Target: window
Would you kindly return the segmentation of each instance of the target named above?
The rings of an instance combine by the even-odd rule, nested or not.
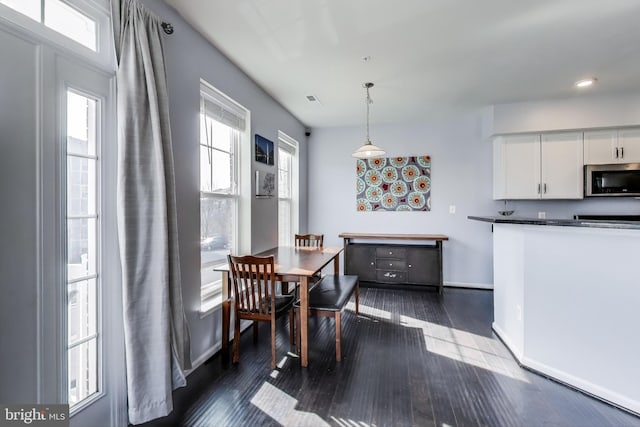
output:
[[[237,253],[239,243],[238,232],[240,188],[239,181],[239,160],[240,142],[246,135],[248,111],[205,83],[201,83],[200,142],[200,225],[201,275],[201,311],[205,312],[215,306],[222,289],[221,274],[213,271],[215,266],[226,262],[226,257],[229,252]]]
[[[98,24],[96,20],[84,13],[79,9],[71,5],[73,1],[51,0],[0,0],[0,4],[3,4],[16,11],[32,19],[37,22],[42,23],[47,27],[94,51],[98,51],[97,38]]]
[[[67,349],[68,371],[68,398],[71,409],[99,391],[99,341],[101,337],[99,326],[99,260],[100,228],[98,180],[99,172],[97,119],[99,112],[99,103],[96,99],[68,89],[66,96],[67,135],[66,154],[67,165],[66,172],[66,214],[67,314],[68,336]]]
[[[297,161],[297,142],[282,132],[279,132],[278,157],[278,244],[282,246],[292,246],[294,234],[297,232],[298,212],[298,203]]]

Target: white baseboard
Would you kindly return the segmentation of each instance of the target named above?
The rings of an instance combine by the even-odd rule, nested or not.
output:
[[[506,333],[494,322],[492,324],[492,328],[494,332],[499,338],[511,353],[519,364],[523,366],[522,357],[523,359],[522,350],[517,348],[510,339]]]
[[[492,284],[475,283],[455,282],[444,282],[444,286],[447,287],[459,287],[463,288],[480,289],[484,289],[491,290],[494,288]]]
[[[217,352],[221,350],[221,342],[218,342],[199,356],[196,360],[192,361],[192,368],[184,372],[187,377],[189,375],[204,363]],[[241,324],[241,332],[242,332],[252,325],[252,322],[246,322],[243,320]],[[229,339],[231,343],[233,336],[233,332],[230,332]]]
[[[628,396],[622,395],[604,387],[595,384],[583,378],[572,375],[566,372],[552,367],[527,357],[522,357],[522,365],[532,370],[559,382],[560,382],[594,397],[631,412],[637,415],[640,414],[640,401],[632,399]]]
[[[566,372],[552,367],[525,356],[513,344],[507,335],[493,322],[492,329],[512,354],[521,366],[527,369],[582,392],[586,394],[630,412],[636,415],[640,414],[640,401],[635,400],[627,396],[622,395],[606,388],[599,386],[583,378],[577,377]]]
[[[194,361],[192,361],[192,368],[185,372],[186,376],[188,376],[204,363],[217,352],[221,349],[221,343],[218,343],[204,353]]]

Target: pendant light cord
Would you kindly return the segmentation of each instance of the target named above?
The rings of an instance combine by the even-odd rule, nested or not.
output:
[[[370,108],[371,100],[369,90],[373,85],[372,83],[365,83],[364,86],[366,89],[366,142],[367,144],[371,144],[370,138],[369,125]]]

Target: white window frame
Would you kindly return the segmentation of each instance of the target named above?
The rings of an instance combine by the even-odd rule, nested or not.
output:
[[[25,15],[5,5],[0,3],[0,20],[20,32],[26,31],[38,41],[52,46],[71,56],[79,58],[105,70],[115,70],[115,58],[113,54],[113,32],[110,16],[111,14],[109,0],[60,0],[94,21],[96,25],[96,51],[93,50],[47,26],[43,22],[43,13],[40,21],[36,21]],[[42,4],[47,0],[41,0]]]
[[[205,81],[201,79],[200,90],[200,121],[206,115],[204,104],[205,99],[215,104],[221,109],[220,115],[232,121],[237,117],[241,119],[234,126],[212,116],[212,119],[236,129],[238,133],[236,140],[232,142],[231,152],[233,169],[231,176],[231,191],[227,192],[204,191],[200,187],[200,201],[204,198],[216,199],[234,199],[234,210],[235,220],[232,226],[232,237],[229,249],[231,253],[236,253],[247,246],[241,239],[246,239],[246,233],[240,233],[240,229],[246,229],[240,224],[246,224],[246,219],[243,215],[243,206],[246,202],[246,191],[243,187],[244,183],[242,171],[246,168],[246,156],[243,152],[249,138],[250,120],[250,111]],[[200,311],[202,315],[207,315],[220,306],[222,301],[222,283],[221,274],[217,274],[213,282],[203,283],[202,270],[208,268],[213,269],[217,266],[226,263],[226,261],[216,260],[205,262],[201,261],[200,267],[201,281],[201,307]],[[206,146],[200,139],[198,143],[200,154],[202,146]],[[218,150],[209,146],[209,150]],[[201,219],[201,207],[198,214]]]
[[[289,173],[289,180],[290,186],[289,190],[290,198],[285,198],[278,192],[278,208],[281,201],[288,201],[290,206],[289,217],[291,222],[290,227],[291,232],[286,237],[279,229],[278,236],[278,245],[293,246],[294,234],[298,233],[299,227],[299,143],[294,139],[282,131],[278,131],[278,169],[280,169],[280,150],[285,151],[291,155],[291,163]],[[278,222],[280,225],[280,208],[277,213],[279,218]]]
[[[72,346],[81,345],[94,339],[96,340],[96,391],[78,402],[70,408],[72,413],[89,404],[102,395],[104,386],[103,382],[102,355],[103,357],[102,318],[102,261],[102,171],[101,159],[102,145],[102,128],[103,124],[101,119],[104,115],[103,108],[104,101],[100,98],[73,86],[68,86],[66,93],[72,92],[76,94],[96,101],[95,122],[96,126],[95,133],[96,142],[95,149],[95,154],[86,154],[70,153],[65,150],[65,156],[67,160],[71,157],[87,159],[95,161],[95,213],[90,213],[86,215],[70,215],[67,211],[65,225],[65,236],[68,236],[68,219],[82,219],[95,220],[95,254],[96,258],[95,273],[71,279],[67,277],[66,282],[67,286],[84,281],[95,280],[96,306],[95,318],[96,328],[95,333],[74,343],[67,342],[67,358]],[[65,207],[69,194],[65,186]],[[68,265],[68,253],[65,259],[65,265]],[[68,175],[69,171],[65,168],[65,179]],[[68,101],[68,96],[64,98]],[[64,244],[67,249],[68,244]]]

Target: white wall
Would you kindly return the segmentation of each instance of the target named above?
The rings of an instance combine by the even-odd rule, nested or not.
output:
[[[640,357],[640,341],[635,339],[639,317],[636,303],[640,297],[637,279],[640,269],[636,261],[640,243],[640,231],[596,228],[536,226],[512,224],[495,224],[496,286],[494,304],[495,319],[494,328],[523,365],[579,388],[637,413],[640,409],[640,371],[637,362]]]
[[[356,160],[350,154],[364,142],[364,126],[314,129],[310,138],[309,158],[309,230],[324,234],[327,245],[343,245],[338,235],[343,232],[447,234],[451,240],[444,242],[444,282],[468,285],[489,285],[493,283],[490,227],[467,219],[467,215],[492,215],[496,210],[496,203],[491,198],[492,161],[491,144],[481,139],[481,114],[473,114],[435,123],[372,125],[371,134],[374,143],[383,147],[390,156],[430,155],[432,159],[432,210],[428,212],[356,212],[355,178]],[[449,214],[449,205],[456,205],[456,214]]]
[[[199,218],[199,101],[200,79],[203,79],[251,111],[251,152],[253,157],[253,136],[256,132],[277,144],[278,130],[282,130],[300,143],[301,170],[306,171],[307,146],[304,125],[278,104],[231,62],[187,24],[175,11],[163,2],[144,0],[145,5],[167,22],[171,22],[176,32],[165,37],[165,54],[169,92],[170,111],[177,190],[178,222],[183,298],[191,334],[192,361],[201,362],[219,346],[221,335],[220,310],[201,318],[200,313],[200,241]],[[256,199],[251,196],[251,229],[240,231],[251,236],[251,248],[253,252],[277,246],[277,199]],[[301,178],[301,230],[306,226],[306,175],[302,174]],[[251,180],[253,193],[255,185],[254,172],[256,168],[276,170],[275,166],[269,168],[252,160]]]

